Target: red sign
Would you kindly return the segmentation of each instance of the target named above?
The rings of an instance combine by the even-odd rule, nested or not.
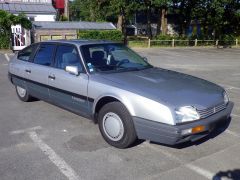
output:
[[[56,9],[64,9],[64,3],[65,5],[64,0],[54,0],[54,5]]]

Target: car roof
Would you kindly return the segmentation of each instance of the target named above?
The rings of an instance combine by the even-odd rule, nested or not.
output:
[[[105,44],[114,43],[118,43],[120,42],[116,42],[107,40],[93,40],[81,39],[77,39],[67,40],[64,39],[60,40],[53,40],[43,41],[39,43],[47,43],[51,42],[55,43],[53,42],[58,43],[65,43],[77,45],[84,45],[99,44]]]

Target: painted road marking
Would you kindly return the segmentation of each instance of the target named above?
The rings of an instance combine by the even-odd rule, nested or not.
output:
[[[208,179],[212,179],[214,176],[216,174],[209,171],[199,167],[192,164],[186,164],[185,167],[188,167],[186,168],[190,169],[195,172],[199,174]]]
[[[185,163],[180,159],[174,155],[160,148],[153,146],[155,145],[150,144],[150,142],[148,141],[146,141],[142,143],[142,145],[148,148],[154,149],[153,150],[161,153],[165,155],[165,156],[178,162],[181,164]]]
[[[185,167],[204,177],[210,180],[214,177],[215,173],[209,171],[203,168],[199,167],[195,165],[193,165],[193,163],[198,161],[199,160],[207,158],[215,154],[221,153],[224,152],[230,148],[236,145],[236,144],[234,145],[219,151],[209,155],[195,160],[191,162],[187,162],[164,150],[156,147],[155,146],[150,144],[150,143],[146,141],[142,144],[145,146],[150,148],[163,154],[169,158],[178,162],[179,164],[180,162],[180,166],[179,166],[175,168],[170,170],[171,171],[173,171],[173,170],[181,167]],[[227,129],[225,132],[231,135],[236,137],[240,137],[240,134],[237,133]],[[162,173],[159,174],[153,176],[153,177],[157,177],[161,176]],[[162,172],[165,173],[170,172],[168,171]]]
[[[240,117],[240,115],[232,114],[231,115],[231,116],[238,117]]]
[[[58,155],[55,152],[52,148],[45,143],[44,142],[37,134],[37,133],[33,131],[29,131],[28,133],[30,137],[33,141],[43,152],[49,158],[53,164],[55,164],[62,173],[70,180],[79,180],[80,178],[72,168]]]
[[[63,158],[62,158],[49,146],[39,137],[35,131],[38,130],[42,129],[42,127],[41,126],[38,126],[29,128],[25,129],[22,129],[10,132],[11,135],[14,135],[22,133],[27,133],[31,139],[41,150],[50,160],[53,164],[55,164],[62,174],[63,174],[70,180],[79,180],[80,178],[77,174],[71,167],[71,166],[66,163]]]
[[[10,60],[9,56],[7,56],[9,55],[5,53],[4,55],[7,61],[9,62]]]
[[[237,133],[227,129],[226,131],[225,129],[225,132],[233,136],[240,137],[240,134]]]
[[[34,131],[42,129],[42,127],[40,126],[34,126],[36,127],[26,128],[28,129],[23,129],[12,131],[10,133],[11,135],[25,133],[30,131]]]
[[[236,87],[224,84],[221,84],[226,87],[228,88],[226,89],[232,90],[230,89],[235,89],[240,90],[240,87]]]
[[[232,74],[232,76],[240,76],[240,73],[235,73],[237,74]]]
[[[179,163],[181,163],[179,164],[181,165],[176,168],[169,170],[171,171],[180,167],[185,167],[208,179],[212,179],[212,178],[214,175],[215,174],[211,172],[197,166],[192,164],[193,163],[187,163],[186,161],[182,160],[174,155],[160,148],[158,148],[153,145],[152,145],[147,141],[146,141],[141,145],[145,145],[144,146],[152,149],[163,154],[169,158],[178,162]],[[159,176],[161,174],[160,172]],[[165,173],[167,172],[162,172]]]

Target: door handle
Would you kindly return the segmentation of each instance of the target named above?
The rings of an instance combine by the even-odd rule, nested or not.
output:
[[[29,69],[25,69],[25,72],[30,73],[31,73],[31,70]]]
[[[49,75],[48,78],[52,80],[55,80],[56,79],[54,75]]]

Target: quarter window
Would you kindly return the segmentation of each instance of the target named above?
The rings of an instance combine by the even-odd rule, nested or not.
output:
[[[33,44],[35,45],[32,45],[24,49],[18,53],[18,59],[25,61],[30,61],[30,59],[35,50],[35,49],[37,46],[37,44]]]
[[[61,69],[66,69],[66,66],[77,66],[80,73],[81,72],[83,71],[82,67],[79,56],[78,57],[78,52],[76,48],[74,46],[60,45],[57,49],[55,59],[55,67]]]
[[[42,44],[39,49],[34,59],[34,63],[47,66],[50,66],[52,61],[53,54],[55,49],[55,45],[51,44]]]

